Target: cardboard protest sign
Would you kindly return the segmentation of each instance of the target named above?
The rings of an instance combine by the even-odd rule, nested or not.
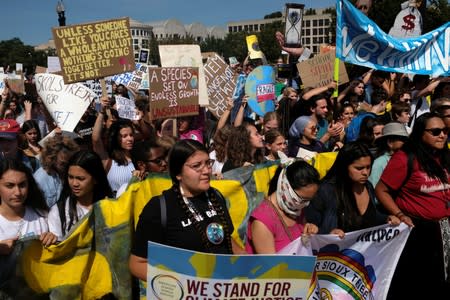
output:
[[[100,103],[100,99],[102,96],[102,90],[101,83],[99,79],[94,79],[92,80],[88,80],[82,83],[88,88],[96,94],[95,101],[96,103]],[[110,76],[104,78],[106,86],[106,90],[108,94],[108,95],[112,95],[112,81]]]
[[[35,75],[36,85],[37,91],[47,109],[59,127],[63,130],[72,132],[84,113],[96,96],[94,92],[90,90],[82,84],[78,83],[68,85],[64,84],[63,77],[58,75],[41,73]]]
[[[8,83],[8,85],[12,91],[16,92],[20,92],[23,93],[24,89],[23,85],[23,81],[21,78],[21,76],[13,73],[0,73],[0,92],[1,94],[6,86],[6,80]]]
[[[152,119],[157,119],[182,116],[197,115],[199,110],[198,103],[199,94],[198,79],[198,68],[182,67],[177,68],[149,68],[150,92],[149,90],[150,108]]]
[[[227,255],[196,252],[149,242],[148,251],[147,282],[147,299],[184,299],[188,300],[201,299],[242,300],[262,299],[267,300],[294,300],[306,299],[316,260],[315,256],[273,255]]]
[[[253,111],[260,116],[264,116],[267,112],[275,111],[275,106],[274,101],[276,97],[275,94],[275,71],[273,67],[269,66],[259,66],[252,71],[248,76],[245,85],[245,94],[248,95],[248,104]]]
[[[159,50],[161,62],[161,67],[198,67],[199,105],[204,106],[209,105],[208,98],[206,83],[202,61],[202,57],[199,45],[159,45]]]
[[[232,97],[236,84],[234,77],[234,72],[222,58],[216,54],[209,58],[204,66],[209,102],[208,110],[218,118],[222,115],[226,108],[226,100],[228,97]]]
[[[47,73],[47,68],[40,66],[36,66],[35,73]]]
[[[59,58],[63,72],[64,82],[69,83],[77,82],[126,72],[134,69],[134,54],[133,52],[129,18],[123,18],[99,22],[80,24],[71,26],[57,27],[52,28],[53,35]]]
[[[134,72],[130,72],[114,75],[111,80],[117,84],[122,84],[128,88],[135,90],[142,89],[149,89],[148,74],[148,70],[149,66],[145,64],[140,63],[136,63]]]
[[[133,100],[123,97],[119,96],[115,96],[116,103],[119,116],[119,117],[131,120],[139,120],[139,116],[136,113],[136,108],[135,103]]]
[[[302,82],[305,87],[315,87],[324,86],[328,84],[333,81],[334,75],[335,53],[334,51],[330,51],[323,54],[319,54],[308,60],[298,63],[297,64],[297,68]],[[344,63],[341,60],[339,63],[339,84],[347,83],[349,80]]]

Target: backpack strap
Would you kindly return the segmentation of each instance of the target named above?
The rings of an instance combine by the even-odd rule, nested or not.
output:
[[[163,230],[164,233],[164,235],[167,229],[167,213],[166,200],[164,195],[162,193],[159,197],[160,206],[161,220],[161,226]]]

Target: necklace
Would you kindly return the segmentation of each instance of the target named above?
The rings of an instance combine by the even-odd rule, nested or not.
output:
[[[188,208],[193,217],[194,217],[195,221],[200,222],[204,220],[204,218],[202,214],[198,211],[192,202],[185,195],[183,188],[180,185],[180,192],[182,196],[182,198],[184,202]],[[208,199],[208,211],[205,213],[209,216],[208,217],[216,215],[217,213],[214,208],[209,198]]]
[[[225,232],[226,230],[222,224],[216,222],[212,222],[207,225],[205,230],[203,235],[202,233],[202,238],[206,237],[209,242],[215,245],[219,245],[224,241],[225,237]],[[184,203],[192,215],[195,220],[194,225],[196,227],[197,231],[202,232],[201,228],[199,223],[203,221],[204,217],[196,208],[192,202],[186,197],[182,187],[180,185],[180,193],[182,197]],[[208,211],[206,211],[206,215],[210,218],[216,216],[218,214],[208,196]]]

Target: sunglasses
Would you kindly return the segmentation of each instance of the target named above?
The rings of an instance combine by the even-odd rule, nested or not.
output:
[[[158,159],[148,160],[146,161],[149,163],[153,163],[157,165],[162,166],[165,162],[166,164],[166,160],[163,158],[156,158]]]
[[[425,129],[425,131],[430,132],[432,136],[438,136],[442,133],[444,133],[444,135],[447,135],[448,133],[448,128],[444,127],[446,128],[435,128]]]

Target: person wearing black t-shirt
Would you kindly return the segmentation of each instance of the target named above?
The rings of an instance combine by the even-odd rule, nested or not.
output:
[[[147,274],[147,242],[151,241],[171,246],[200,252],[224,254],[231,254],[238,249],[231,237],[234,228],[223,197],[220,192],[209,186],[213,160],[209,159],[208,153],[205,147],[197,141],[191,140],[181,140],[176,143],[169,155],[169,172],[174,185],[168,190],[164,191],[162,196],[153,197],[144,208],[139,218],[134,238],[134,242],[129,262],[131,273],[142,280],[146,280]],[[166,206],[166,214],[162,217],[161,203]]]

